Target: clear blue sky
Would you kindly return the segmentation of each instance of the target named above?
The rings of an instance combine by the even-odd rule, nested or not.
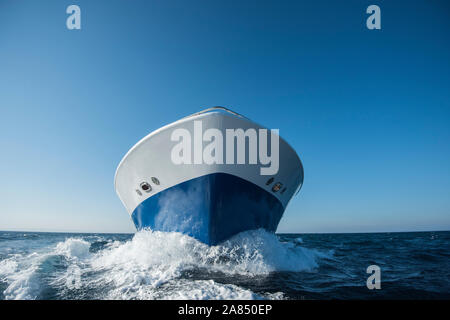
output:
[[[131,146],[148,133],[166,124],[207,107],[218,105],[226,106],[270,128],[279,128],[282,136],[296,149],[304,164],[305,178],[302,190],[291,202],[279,226],[278,232],[352,232],[450,229],[450,5],[445,1],[195,1],[65,1],[0,0],[0,229],[55,231],[134,232],[134,226],[114,191],[113,179],[116,166]],[[365,25],[366,9],[372,3],[381,7],[382,30],[369,31]],[[66,7],[74,3],[81,7],[82,30],[66,29]]]

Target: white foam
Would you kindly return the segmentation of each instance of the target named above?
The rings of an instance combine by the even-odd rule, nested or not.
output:
[[[53,256],[61,255],[70,260],[74,260],[87,257],[89,253],[90,242],[75,238],[71,238],[59,243],[55,247],[47,248],[47,251],[41,252],[34,252],[22,255],[18,254],[12,256],[0,262],[0,278],[9,284],[3,293],[6,299],[22,300],[27,299],[36,299],[41,291],[42,285],[38,272],[41,265],[49,258]],[[72,261],[72,265],[69,265],[64,277],[68,285],[72,284],[72,287],[79,286],[80,282],[76,277],[77,273],[76,268]],[[81,278],[81,272],[77,272],[80,276]]]
[[[89,253],[90,243],[82,239],[76,238],[70,238],[62,242],[58,243],[54,252],[56,254],[63,255],[69,258],[83,258],[90,254]]]
[[[236,300],[271,299],[283,299],[283,293],[279,292],[275,293],[259,294],[255,294],[250,290],[231,284],[221,284],[211,280],[201,280],[175,279],[169,281],[159,288],[155,288],[150,286],[142,285],[131,290],[121,290],[120,288],[112,290],[107,298],[110,299],[127,299],[150,300],[158,299],[163,300]]]
[[[15,255],[12,257],[1,261],[0,272],[0,276],[1,280],[7,282],[8,286],[3,293],[5,299],[9,300],[17,299],[15,300],[35,299],[40,289],[39,284],[36,280],[36,272],[39,266],[33,263],[33,259],[29,259],[28,264],[22,255]],[[18,262],[22,260],[22,263]]]
[[[295,243],[280,242],[276,236],[263,230],[255,230],[242,233],[219,245],[211,247],[183,234],[152,231],[143,231],[136,233],[132,239],[124,242],[112,241],[106,244],[104,248],[94,253],[89,253],[90,243],[80,238],[69,238],[44,252],[3,260],[0,264],[0,274],[9,284],[4,293],[6,299],[33,299],[39,296],[40,285],[37,270],[44,260],[52,256],[63,256],[68,266],[65,270],[54,275],[53,285],[65,291],[81,289],[98,289],[99,295],[93,298],[106,299],[279,299],[283,297],[283,293],[255,294],[250,290],[231,284],[218,283],[212,280],[187,279],[186,272],[199,271],[207,279],[209,273],[213,274],[222,273],[224,278],[236,276],[259,277],[278,271],[308,272],[317,267],[317,260],[328,255],[317,251],[304,248]]]
[[[0,279],[5,277],[15,272],[18,266],[18,265],[17,261],[13,258],[7,258],[9,259],[1,260],[0,263]]]
[[[280,242],[276,236],[261,229],[241,233],[220,245],[215,247],[211,247],[211,253],[220,256],[226,256],[230,258],[229,262],[224,264],[219,263],[215,265],[224,272],[252,275],[259,275],[277,271],[310,271],[318,266],[316,260],[320,256],[316,250],[308,249],[294,245],[288,242]]]
[[[208,246],[190,237],[177,233],[169,233],[153,231],[142,231],[137,233],[132,240],[119,245],[111,246],[101,251],[91,259],[90,264],[95,271],[107,271],[107,282],[115,287],[109,298],[154,299],[167,299],[172,298],[176,299],[184,297],[195,299],[211,299],[215,296],[225,299],[233,299],[238,298],[247,299],[258,298],[251,291],[230,285],[220,285],[213,282],[205,282],[191,281],[193,286],[182,285],[179,290],[177,284],[186,280],[179,279],[183,272],[200,269],[206,272],[220,272],[230,275],[260,276],[276,271],[309,271],[317,267],[316,259],[322,254],[314,250],[307,249],[288,243],[280,243],[276,236],[263,230],[256,230],[239,234],[231,239],[217,246]]]

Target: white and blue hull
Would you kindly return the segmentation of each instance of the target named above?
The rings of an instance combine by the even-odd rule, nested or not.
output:
[[[241,128],[245,130],[252,128],[257,130],[264,128],[241,116],[221,109],[213,109],[177,121],[153,132],[136,144],[126,155],[117,168],[115,180],[115,189],[138,230],[148,228],[153,230],[184,233],[210,245],[214,245],[242,231],[261,228],[275,232],[284,211],[290,200],[303,184],[303,169],[299,158],[295,152],[283,139],[279,138],[279,169],[275,175],[261,175],[261,164],[208,164],[204,163],[192,164],[175,164],[171,159],[172,149],[176,143],[171,140],[171,133],[180,127],[194,133],[194,121],[201,121],[203,131],[212,128],[221,130]],[[274,186],[278,182],[282,187],[274,192]],[[147,186],[144,191],[143,184]]]

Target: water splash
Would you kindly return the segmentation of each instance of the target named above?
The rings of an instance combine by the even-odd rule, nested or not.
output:
[[[280,242],[276,236],[263,230],[256,230],[242,233],[217,246],[208,246],[188,236],[176,232],[169,233],[146,230],[137,233],[129,241],[100,241],[101,246],[96,242],[92,243],[80,238],[69,238],[60,242],[45,252],[14,256],[0,262],[0,278],[8,284],[4,294],[5,299],[36,299],[45,286],[41,282],[47,281],[46,286],[57,291],[60,296],[72,296],[100,299],[214,299],[278,299],[283,297],[282,293],[268,294],[256,294],[249,290],[235,285],[218,283],[207,276],[218,273],[226,277],[240,276],[251,277],[263,277],[277,271],[290,271],[295,272],[310,271],[318,267],[318,259],[323,258],[324,254],[315,250],[303,248],[296,243]],[[204,280],[189,276],[197,272],[203,275]],[[49,274],[53,275],[48,280],[44,277]],[[96,250],[89,250],[93,245]]]

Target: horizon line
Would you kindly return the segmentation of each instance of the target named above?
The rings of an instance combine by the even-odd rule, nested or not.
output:
[[[300,232],[296,233],[290,232],[278,232],[280,233],[275,232],[276,235],[304,234],[359,234],[392,233],[412,233],[435,232],[450,232],[450,229],[442,229],[440,230],[428,230],[394,231],[378,231],[356,232]],[[69,233],[76,234],[122,234],[133,235],[137,233],[138,231],[130,233],[131,232],[94,232],[72,231],[43,231],[21,230],[0,230],[0,232],[17,232],[40,233],[50,233],[71,234]]]

